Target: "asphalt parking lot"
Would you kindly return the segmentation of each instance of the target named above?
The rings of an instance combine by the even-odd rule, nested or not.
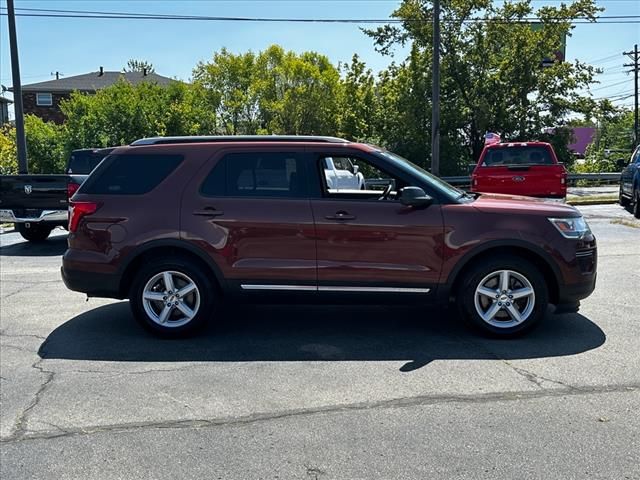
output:
[[[581,208],[599,240],[598,288],[577,314],[548,315],[542,326],[522,339],[502,341],[477,337],[453,320],[451,313],[398,306],[241,306],[227,309],[221,322],[198,338],[176,341],[159,340],[145,333],[133,320],[126,302],[90,299],[66,289],[59,278],[60,257],[66,247],[66,236],[61,230],[44,245],[28,245],[15,233],[0,234],[0,456],[1,479],[203,478],[224,479],[595,478],[640,479],[640,222],[616,204]]]

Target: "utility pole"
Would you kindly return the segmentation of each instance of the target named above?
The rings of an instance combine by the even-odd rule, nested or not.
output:
[[[18,51],[16,34],[15,13],[13,0],[7,0],[7,11],[9,30],[9,35],[13,90],[15,118],[18,168],[20,174],[27,174],[28,172],[26,143],[24,127],[24,122],[22,96],[19,67]]]
[[[440,0],[433,0],[433,50],[432,59],[433,63],[432,68],[432,124],[431,167],[431,173],[439,177],[440,163]]]
[[[638,79],[640,64],[640,60],[638,48],[638,45],[636,44],[633,51],[627,52],[623,52],[623,54],[628,56],[632,59],[633,63],[622,65],[625,67],[632,67],[632,71],[634,72],[634,96],[635,100],[634,121],[634,147],[640,144],[639,127],[639,102]]]

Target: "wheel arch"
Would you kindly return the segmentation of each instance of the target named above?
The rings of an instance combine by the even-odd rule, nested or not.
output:
[[[559,301],[559,289],[561,277],[561,272],[549,254],[539,247],[524,241],[500,240],[487,243],[477,247],[463,256],[449,275],[446,285],[448,286],[447,291],[449,296],[455,295],[460,283],[464,277],[465,272],[469,270],[475,263],[491,255],[500,255],[509,254],[518,256],[527,260],[539,268],[547,283],[550,303],[555,304]]]
[[[223,276],[215,262],[200,248],[184,241],[171,239],[153,241],[142,245],[133,250],[127,257],[120,268],[120,283],[119,288],[120,294],[126,297],[133,281],[134,273],[139,266],[152,257],[173,255],[180,256],[185,256],[194,260],[201,264],[205,269],[213,275],[215,282],[222,292],[226,291],[226,284]]]

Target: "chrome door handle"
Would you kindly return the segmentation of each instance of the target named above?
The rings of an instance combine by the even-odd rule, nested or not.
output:
[[[356,219],[356,216],[352,215],[345,211],[339,211],[334,215],[329,215],[325,216],[326,219],[331,220],[352,220]]]
[[[193,215],[199,216],[214,217],[220,216],[224,214],[224,212],[216,209],[212,207],[206,207],[201,210],[197,210],[193,212]]]

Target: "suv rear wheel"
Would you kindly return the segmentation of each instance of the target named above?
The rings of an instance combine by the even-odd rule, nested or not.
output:
[[[485,333],[499,337],[510,337],[523,333],[538,323],[545,313],[548,305],[548,294],[544,279],[540,271],[531,263],[523,258],[509,255],[509,256],[492,257],[473,266],[466,272],[458,291],[458,304],[464,319]]]
[[[200,265],[189,258],[169,257],[142,266],[135,278],[130,293],[130,304],[135,317],[148,330],[161,336],[178,338],[192,333],[205,325],[208,320],[212,318],[217,300],[216,289]]]
[[[26,240],[32,242],[44,242],[49,236],[53,229],[53,227],[45,225],[37,224],[30,224],[28,228],[27,225],[23,223],[16,224],[16,228],[22,237]]]

